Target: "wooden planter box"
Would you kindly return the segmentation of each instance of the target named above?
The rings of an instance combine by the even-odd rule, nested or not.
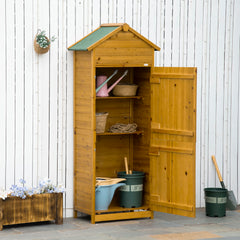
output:
[[[37,222],[48,221],[56,220],[55,221],[56,224],[63,224],[63,193],[47,193],[45,194],[37,194],[32,196],[25,199],[22,199],[18,197],[10,197],[5,200],[0,199],[0,229],[1,231],[4,225],[8,225]]]

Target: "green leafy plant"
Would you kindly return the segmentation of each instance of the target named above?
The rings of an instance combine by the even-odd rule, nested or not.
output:
[[[47,48],[50,44],[50,43],[55,41],[56,37],[54,35],[52,38],[48,39],[46,35],[46,31],[43,30],[43,31],[40,29],[39,28],[36,36],[36,39],[37,45],[38,43],[41,48]]]

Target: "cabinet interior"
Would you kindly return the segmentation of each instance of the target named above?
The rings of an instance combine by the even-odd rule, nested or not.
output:
[[[96,76],[103,75],[109,76],[117,69],[118,69],[118,74],[108,82],[108,87],[112,85],[123,73],[127,69],[128,73],[121,81],[121,83],[133,83],[138,85],[137,98],[131,97],[116,97],[112,96],[112,90],[109,94],[109,97],[96,97],[96,112],[109,112],[106,125],[106,133],[113,124],[120,123],[128,124],[129,123],[137,123],[137,133],[133,134],[96,134],[96,177],[117,177],[117,173],[120,171],[125,171],[124,162],[124,157],[127,157],[129,164],[129,169],[136,171],[141,171],[145,173],[144,189],[143,194],[144,195],[143,204],[147,206],[149,199],[149,152],[150,130],[150,75],[151,69],[147,67],[136,67],[136,68],[96,68]],[[110,208],[118,206],[118,194],[116,193],[112,202]]]

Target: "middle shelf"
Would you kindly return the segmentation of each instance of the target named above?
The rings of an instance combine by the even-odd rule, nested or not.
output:
[[[110,132],[98,133],[95,135],[99,136],[103,136],[110,135],[108,136],[115,135],[143,135],[143,131],[139,130],[134,132],[128,133],[114,133]]]

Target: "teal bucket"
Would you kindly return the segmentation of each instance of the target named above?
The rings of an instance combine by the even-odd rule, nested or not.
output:
[[[226,216],[226,212],[227,194],[227,189],[219,188],[206,188],[204,189],[205,195],[205,204],[206,216],[213,217],[221,217]]]
[[[96,187],[95,192],[95,210],[107,210],[111,202],[116,189],[120,187],[125,185],[125,183],[116,183],[118,184],[106,185]]]
[[[121,187],[119,190],[120,206],[126,208],[134,208],[141,207],[142,205],[143,187],[144,173],[139,171],[133,171],[132,174],[128,174],[127,175],[125,171],[123,172],[118,172],[118,177],[121,178],[125,178],[126,180],[126,185]]]

